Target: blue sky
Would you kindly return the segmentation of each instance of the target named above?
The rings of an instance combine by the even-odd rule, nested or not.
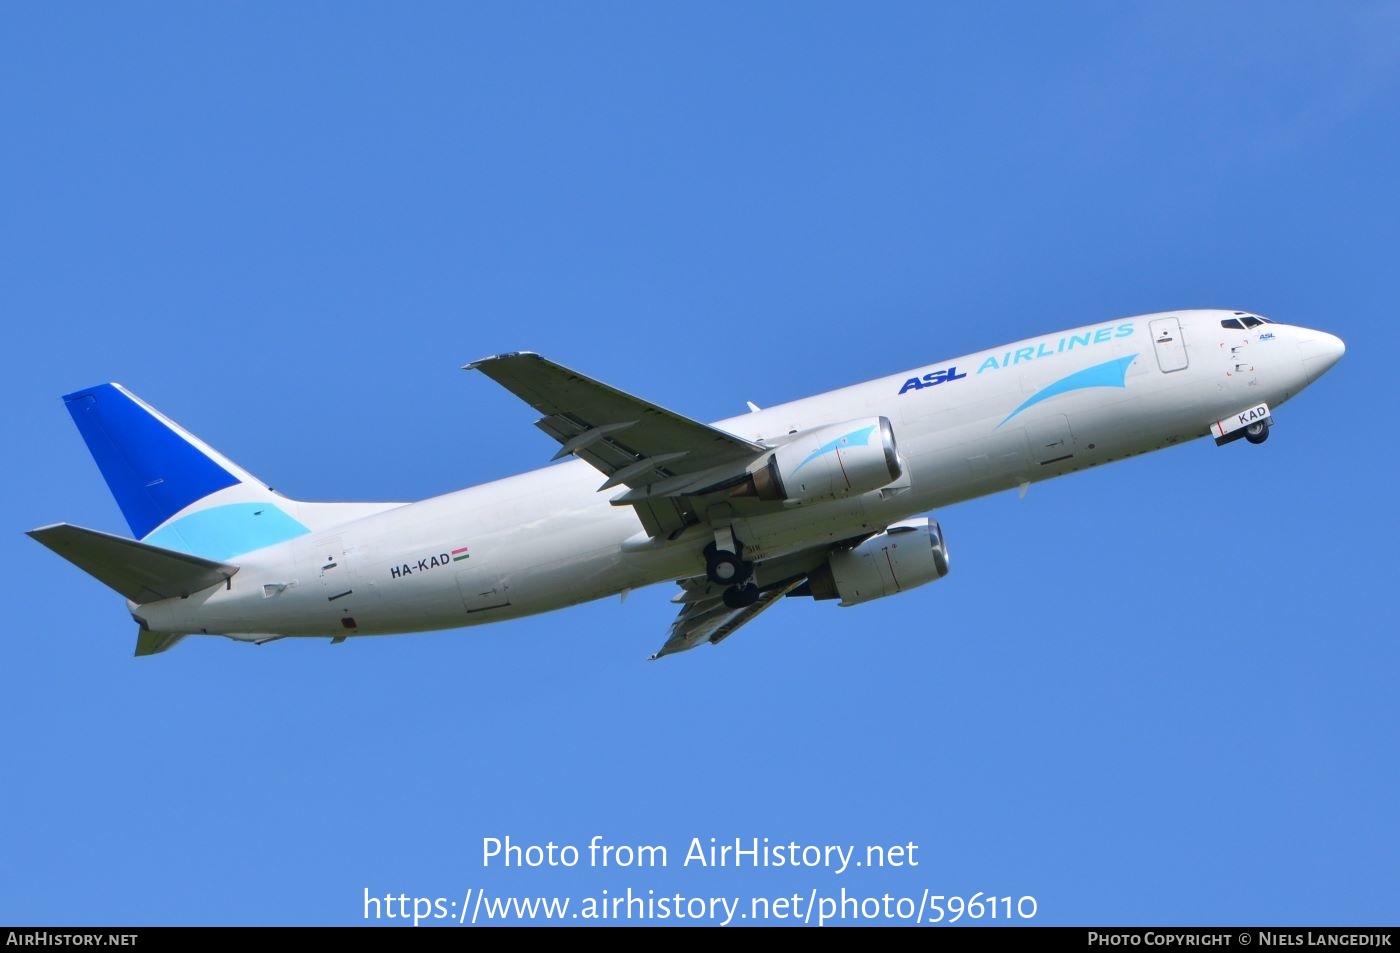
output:
[[[600,896],[602,890],[771,897],[791,894],[1035,896],[1040,924],[1395,923],[1398,911],[1394,445],[1389,432],[1400,238],[1400,9],[1391,3],[1067,4],[1060,5],[248,4],[9,5],[0,15],[0,252],[11,453],[0,548],[11,579],[0,725],[0,923],[350,924],[363,922],[363,894]],[[531,349],[705,421],[1062,328],[1148,311],[1195,306],[1242,308],[1340,334],[1350,349],[1341,365],[1280,413],[1267,446],[1193,444],[939,511],[955,563],[939,584],[851,610],[793,599],[723,645],[648,664],[673,615],[667,587],[496,627],[396,638],[245,646],[210,638],[140,661],[122,601],[21,535],[59,519],[119,533],[127,529],[57,396],[117,379],[288,495],[311,499],[417,499],[542,465],[555,450],[521,402],[459,365],[499,350]],[[681,868],[690,838],[919,845],[918,868],[850,871]],[[483,868],[483,837],[525,844],[656,844],[672,851],[666,870]]]

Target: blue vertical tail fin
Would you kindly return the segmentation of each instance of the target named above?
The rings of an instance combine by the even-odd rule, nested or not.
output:
[[[309,528],[286,511],[299,505],[283,497],[118,384],[108,383],[64,395],[65,404],[136,538],[166,548],[221,560],[306,533]]]
[[[65,395],[64,402],[136,538],[143,538],[187,507],[224,489],[243,483],[259,484],[246,473],[117,384],[111,382]]]
[[[109,382],[65,395],[64,402],[136,538],[150,545],[212,560],[221,561],[403,505],[398,503],[339,502],[301,502],[281,495],[118,384]]]

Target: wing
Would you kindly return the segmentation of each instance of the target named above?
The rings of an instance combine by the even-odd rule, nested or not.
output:
[[[660,536],[697,521],[684,497],[721,488],[727,472],[736,478],[743,476],[745,466],[768,448],[690,419],[616,389],[527,351],[492,356],[465,366],[479,370],[544,414],[535,424],[561,444],[556,460],[573,453],[588,462],[607,477],[599,490],[625,485],[628,489],[612,501],[635,506],[649,535]]]
[[[711,585],[702,577],[679,581],[683,589],[678,598],[686,602],[670,629],[667,641],[651,658],[653,660],[693,648],[703,643],[717,644],[770,607],[805,580],[805,576],[763,591],[756,602],[744,608],[731,609],[722,602],[723,587]]]

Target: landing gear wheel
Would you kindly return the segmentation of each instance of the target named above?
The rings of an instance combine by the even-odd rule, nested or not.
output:
[[[1269,433],[1269,428],[1263,421],[1251,424],[1245,428],[1245,439],[1252,444],[1262,444],[1268,439]]]
[[[741,609],[752,605],[759,600],[760,591],[756,584],[751,582],[741,585],[730,586],[723,594],[723,602],[729,609]]]
[[[745,577],[747,568],[738,555],[732,552],[719,550],[712,542],[704,551],[706,562],[706,574],[709,581],[722,585],[732,584]]]

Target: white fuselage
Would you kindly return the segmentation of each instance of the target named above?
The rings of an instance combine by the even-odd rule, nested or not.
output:
[[[1340,341],[1319,331],[1272,323],[1244,330],[1221,327],[1237,311],[1181,311],[1109,321],[959,357],[715,423],[715,427],[757,442],[782,442],[791,432],[877,415],[891,420],[905,474],[891,489],[755,515],[737,512],[732,529],[753,561],[874,532],[913,514],[1205,436],[1214,422],[1260,402],[1276,408],[1303,389],[1340,356]],[[701,550],[713,531],[700,524],[667,541],[648,538],[631,506],[609,503],[625,487],[598,492],[603,475],[584,462],[575,460],[378,513],[241,556],[230,584],[190,596],[132,607],[153,632],[219,633],[239,637],[372,635],[464,626],[538,613],[705,571]]]

